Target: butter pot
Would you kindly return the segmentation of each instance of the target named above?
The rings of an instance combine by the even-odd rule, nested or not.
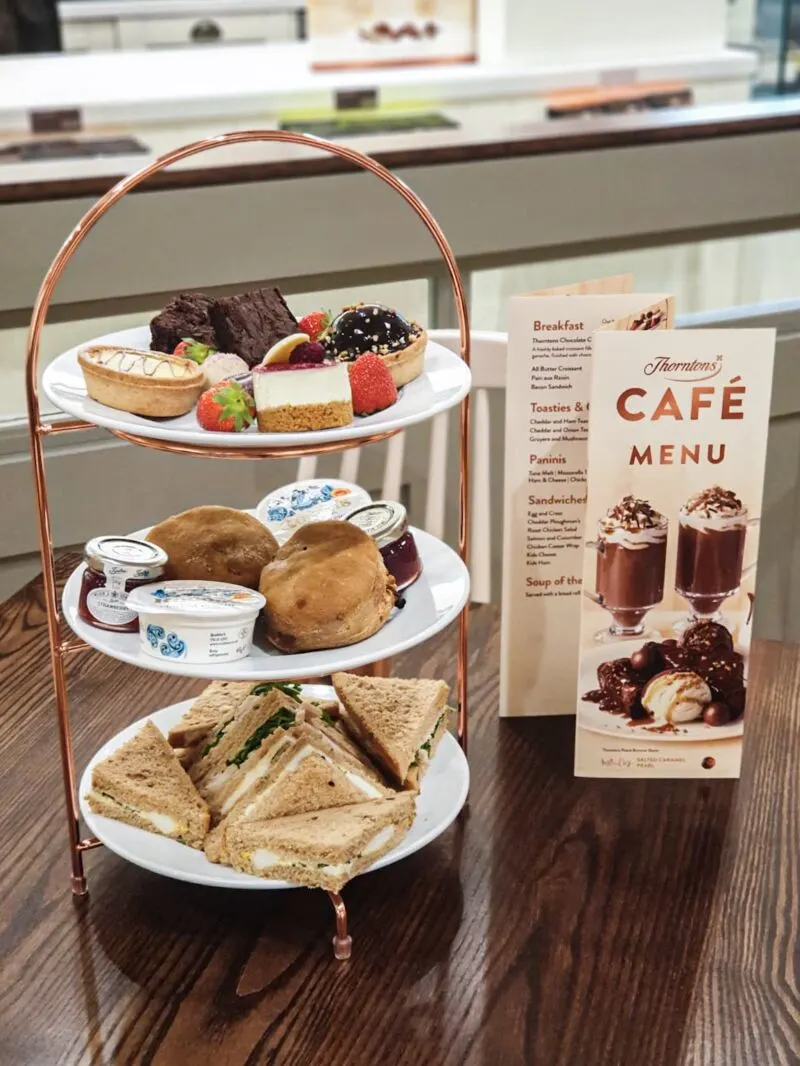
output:
[[[260,593],[244,587],[222,582],[177,580],[154,583],[134,589],[127,598],[127,606],[138,613],[140,622],[139,637],[143,652],[155,658],[190,664],[206,664],[230,662],[247,657],[251,651],[255,622],[266,601]]]

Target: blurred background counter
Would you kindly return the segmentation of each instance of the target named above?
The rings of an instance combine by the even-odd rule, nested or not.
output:
[[[0,514],[0,598],[37,571],[24,409],[23,371],[26,326],[41,279],[62,241],[91,203],[121,177],[179,144],[238,128],[287,128],[320,133],[371,153],[398,172],[432,209],[454,247],[469,284],[474,329],[504,329],[507,298],[516,293],[610,273],[634,272],[640,291],[671,291],[694,323],[758,322],[777,325],[780,340],[765,508],[770,514],[762,559],[761,635],[800,639],[800,443],[800,315],[799,98],[755,100],[791,49],[763,49],[756,39],[767,8],[753,2],[612,0],[602,9],[587,0],[487,0],[479,9],[480,61],[471,64],[312,73],[303,8],[269,0],[61,0],[63,54],[0,58],[0,444],[0,493],[15,504]],[[121,202],[93,231],[58,286],[43,340],[42,363],[69,346],[147,320],[177,290],[232,292],[273,280],[281,284],[296,312],[379,298],[432,325],[453,324],[453,305],[431,241],[396,198],[371,178],[318,153],[271,143],[226,148],[185,161]],[[210,473],[203,461],[146,452],[93,432],[49,440],[56,544],[66,549],[99,532],[123,532],[208,498]],[[214,501],[251,507],[267,490],[295,477],[293,464],[223,463],[214,468]],[[408,434],[403,477],[413,520],[424,505],[429,443],[424,428]],[[491,396],[493,514],[501,515],[503,396]],[[382,451],[377,445],[364,455],[362,482],[371,490],[381,485]],[[456,492],[445,507],[449,540],[455,537]],[[566,34],[564,21],[581,9],[580,33]],[[783,7],[776,22],[786,44],[788,21]],[[495,590],[501,539],[495,522]]]

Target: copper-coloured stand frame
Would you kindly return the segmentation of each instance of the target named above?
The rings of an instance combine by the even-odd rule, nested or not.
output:
[[[317,149],[344,159],[379,178],[402,197],[424,223],[444,260],[453,290],[460,329],[460,356],[470,364],[470,341],[467,299],[455,256],[431,212],[407,186],[382,165],[359,151],[305,134],[274,130],[237,131],[192,143],[165,154],[116,184],[87,211],[59,250],[46,273],[35,302],[27,340],[26,369],[27,406],[38,514],[38,525],[51,663],[54,686],[70,847],[72,892],[79,897],[87,893],[83,853],[102,844],[96,837],[81,838],[74,758],[65,667],[66,656],[89,648],[82,640],[62,639],[44,459],[44,439],[50,435],[85,430],[90,424],[76,419],[42,423],[38,391],[38,363],[41,334],[56,285],[69,261],[99,219],[124,196],[173,163],[215,148],[234,144],[265,141],[289,143]],[[336,441],[323,445],[243,449],[204,447],[163,441],[111,430],[121,439],[157,450],[219,458],[282,458],[339,451],[388,438],[393,432],[378,433],[352,441]],[[459,554],[468,563],[469,533],[469,460],[470,412],[468,395],[461,403],[459,495]],[[467,751],[468,651],[468,605],[460,613],[457,657],[458,735],[463,751]],[[328,893],[335,912],[336,934],[332,940],[336,959],[349,959],[351,948],[345,905],[339,893]]]

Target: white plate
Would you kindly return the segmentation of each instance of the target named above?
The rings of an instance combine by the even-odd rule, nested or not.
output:
[[[270,890],[297,887],[287,882],[260,878],[209,862],[203,852],[172,840],[93,813],[85,799],[91,788],[91,769],[138,732],[148,719],[142,718],[119,733],[100,748],[83,773],[79,788],[80,811],[89,829],[107,847],[122,858],[150,871],[179,880],[218,887]],[[394,863],[418,851],[443,833],[455,819],[466,801],[469,785],[469,769],[467,761],[456,739],[449,732],[442,739],[422,783],[414,824],[408,834],[398,846],[370,867],[368,872]],[[192,699],[158,710],[149,717],[165,735],[191,705]],[[334,690],[326,685],[304,686],[305,695],[321,699],[335,698]]]
[[[65,585],[62,600],[63,614],[75,634],[94,648],[115,659],[147,669],[178,675],[213,679],[270,680],[325,676],[335,671],[351,669],[391,657],[422,643],[443,629],[458,616],[469,596],[469,574],[461,559],[454,550],[428,533],[412,529],[424,569],[421,577],[403,593],[406,603],[403,609],[395,611],[381,630],[369,639],[345,648],[289,654],[281,653],[265,640],[261,621],[257,622],[254,646],[249,657],[234,662],[196,665],[153,658],[141,651],[138,633],[114,633],[87,624],[78,617],[78,601],[84,564],[74,571]],[[147,531],[138,531],[131,536],[144,536]]]
[[[631,726],[627,717],[602,711],[598,705],[579,698],[578,707],[578,726],[586,731],[612,736],[618,740],[622,737],[627,741],[639,741],[650,744],[657,743],[705,742],[728,739],[743,736],[744,718],[740,718],[725,726],[714,727],[706,725],[702,719],[678,725],[678,733],[656,733],[643,726]],[[602,662],[630,656],[642,642],[625,641],[599,645],[583,652],[579,691],[580,695],[598,687],[597,668]]]
[[[181,417],[165,420],[155,420],[113,409],[90,399],[87,394],[82,371],[77,360],[77,351],[91,344],[116,344],[147,350],[150,344],[149,326],[143,326],[112,333],[90,340],[58,356],[44,371],[43,388],[49,400],[64,412],[98,426],[160,440],[222,448],[260,448],[329,443],[336,440],[355,440],[374,434],[403,428],[425,420],[459,403],[469,393],[471,382],[470,370],[460,357],[433,341],[428,341],[423,374],[402,389],[397,403],[385,411],[366,417],[358,417],[350,426],[320,431],[293,433],[261,433],[254,429],[240,433],[213,433],[199,427],[194,409]]]

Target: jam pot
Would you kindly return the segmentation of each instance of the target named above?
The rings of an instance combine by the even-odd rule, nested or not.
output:
[[[78,608],[79,617],[88,624],[102,629],[119,632],[137,632],[139,625],[138,614],[125,604],[129,592],[140,586],[157,581],[163,575],[168,559],[166,552],[145,540],[110,535],[95,538],[88,542],[84,551],[85,570],[82,579]]]
[[[408,587],[421,575],[422,566],[413,535],[409,529],[406,509],[398,502],[378,501],[354,511],[345,519],[357,525],[374,540],[382,555],[387,569],[394,576],[399,592]]]

